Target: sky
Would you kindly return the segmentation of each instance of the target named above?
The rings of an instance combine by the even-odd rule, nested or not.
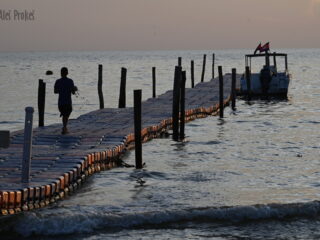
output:
[[[0,0],[0,11],[11,11],[11,20],[0,20],[0,51],[76,51],[109,50],[192,50],[254,48],[260,43],[270,42],[273,48],[320,48],[320,0]],[[15,10],[21,12],[25,11],[30,12],[34,10],[34,20],[26,21],[18,21],[12,17]]]

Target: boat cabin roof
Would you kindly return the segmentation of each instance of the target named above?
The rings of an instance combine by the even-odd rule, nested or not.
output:
[[[250,67],[251,70],[251,66],[252,58],[260,57],[264,57],[265,59],[265,65],[269,67],[270,67],[270,57],[274,58],[273,59],[273,64],[276,69],[277,67],[277,62],[276,58],[279,57],[284,57],[285,63],[285,68],[286,72],[288,69],[288,65],[287,54],[283,53],[279,53],[273,52],[275,53],[267,53],[253,54],[249,54],[245,55],[245,65]]]
[[[247,54],[246,56],[247,58],[258,57],[265,57],[267,55],[272,56],[276,56],[287,57],[287,54],[283,53],[279,53],[273,52],[275,53],[268,53],[252,54]]]

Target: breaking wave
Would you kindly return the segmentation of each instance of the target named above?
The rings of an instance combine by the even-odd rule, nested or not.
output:
[[[178,210],[157,211],[151,212],[113,213],[107,212],[106,207],[78,207],[69,209],[63,208],[57,208],[25,213],[19,216],[13,216],[15,219],[11,221],[6,221],[5,227],[0,227],[0,232],[11,232],[26,237],[33,235],[53,236],[58,235],[90,233],[99,230],[108,231],[144,227],[148,228],[166,226],[167,224],[189,222],[225,222],[240,223],[255,220],[274,220],[298,217],[315,217],[319,215],[320,209],[320,201],[314,201],[306,203],[282,204],[255,205],[249,206],[219,207],[214,207]]]

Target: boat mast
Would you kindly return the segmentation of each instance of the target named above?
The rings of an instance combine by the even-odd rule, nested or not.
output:
[[[276,56],[276,52],[274,52],[273,55],[273,61],[276,72],[277,70],[277,65]]]
[[[270,65],[270,62],[269,53],[266,52],[265,57],[266,57],[265,61],[266,59],[266,65],[269,69]]]
[[[287,55],[285,55],[285,68],[287,72],[288,70],[288,66]]]

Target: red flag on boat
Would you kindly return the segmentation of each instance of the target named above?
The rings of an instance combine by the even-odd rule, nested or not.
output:
[[[266,52],[270,51],[270,49],[269,42],[266,43],[266,44],[261,47],[260,52]]]
[[[262,48],[261,43],[261,41],[255,50],[254,52],[254,56],[257,52],[258,50],[260,53],[261,49],[261,46]]]
[[[262,46],[261,47],[261,43],[258,45],[254,52],[254,54],[256,54],[258,50],[261,54],[262,52],[266,52],[270,51],[270,45],[268,41],[267,43]]]

